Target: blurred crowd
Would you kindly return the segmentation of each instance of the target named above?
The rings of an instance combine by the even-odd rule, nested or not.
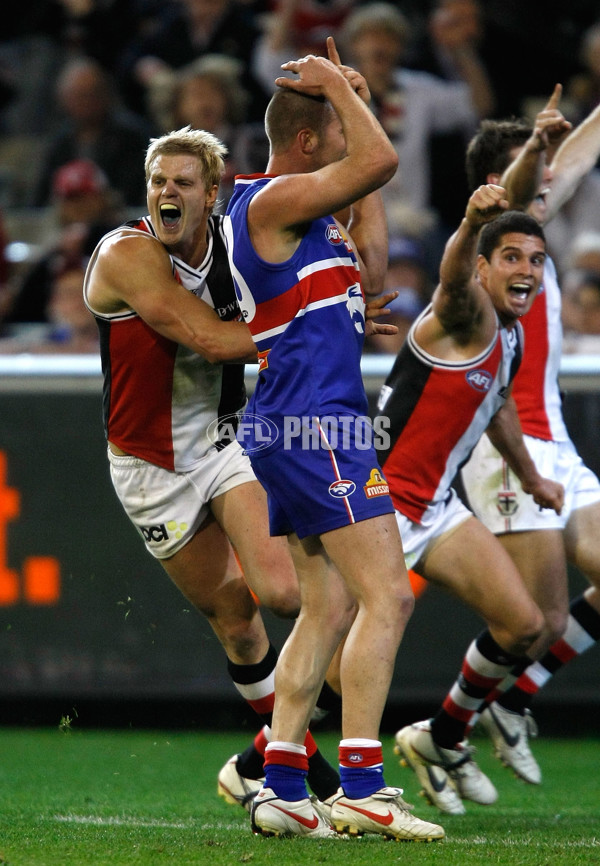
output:
[[[399,0],[384,2],[352,0],[32,0],[23,8],[8,4],[0,37],[0,352],[39,351],[96,352],[96,336],[81,298],[81,283],[89,255],[102,234],[128,218],[145,214],[144,154],[151,137],[189,124],[215,133],[228,147],[227,173],[221,185],[219,209],[225,208],[235,175],[263,171],[268,156],[263,126],[264,111],[283,62],[310,52],[324,54],[326,35],[334,34],[343,60],[361,70],[370,86],[373,108],[399,153],[399,170],[383,191],[391,239],[387,286],[400,292],[391,312],[401,338],[430,298],[445,242],[464,211],[468,190],[464,167],[465,147],[482,119],[517,116],[533,118],[558,81],[564,85],[562,112],[576,126],[600,101],[600,8],[587,0],[565,4],[557,0]],[[600,351],[600,167],[585,181],[548,232],[549,246],[565,286],[565,351]],[[370,351],[394,352],[398,343],[388,340],[369,344]]]

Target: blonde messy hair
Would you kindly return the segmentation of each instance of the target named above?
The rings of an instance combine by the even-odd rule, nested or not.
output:
[[[158,138],[152,138],[146,153],[145,164],[145,170],[146,182],[150,176],[152,164],[157,157],[167,155],[189,154],[197,157],[201,165],[202,175],[207,188],[215,185],[219,185],[225,170],[224,158],[227,153],[227,148],[216,136],[204,130],[198,130],[188,126],[168,133]]]

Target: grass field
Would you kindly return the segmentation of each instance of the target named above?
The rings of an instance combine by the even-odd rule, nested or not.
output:
[[[393,843],[374,836],[345,840],[266,839],[251,835],[248,816],[242,809],[228,805],[216,796],[216,774],[226,759],[249,743],[244,733],[141,731],[88,731],[66,726],[49,729],[0,728],[0,865],[7,866],[156,866],[163,864],[221,866],[240,864],[288,866],[326,864],[330,866],[378,866],[382,864],[410,864],[532,866],[565,866],[569,864],[600,864],[600,795],[598,791],[600,740],[537,740],[534,747],[544,773],[544,785],[537,789],[519,782],[492,757],[488,740],[476,739],[477,760],[497,785],[501,797],[494,806],[485,807],[469,804],[465,816],[441,816],[418,796],[415,777],[396,762],[390,736],[385,739],[386,781],[405,788],[405,798],[416,804],[417,815],[443,823],[448,837],[443,843]],[[337,735],[327,732],[318,737],[323,753],[336,762]]]

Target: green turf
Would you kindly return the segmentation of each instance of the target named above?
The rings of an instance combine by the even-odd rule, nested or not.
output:
[[[248,816],[241,808],[230,806],[216,796],[216,774],[227,758],[250,742],[242,733],[62,730],[57,729],[0,729],[0,864],[14,866],[157,866],[161,864],[227,866],[235,864],[309,866],[378,866],[382,864],[409,864],[532,866],[564,866],[568,864],[600,864],[600,798],[597,792],[600,745],[598,740],[537,740],[534,747],[544,773],[544,785],[537,789],[516,780],[491,757],[488,740],[476,739],[478,761],[495,782],[501,795],[497,804],[487,807],[468,804],[466,816],[442,816],[417,796],[416,779],[396,762],[390,737],[385,738],[386,782],[404,787],[406,798],[417,804],[417,815],[443,823],[448,837],[444,843],[394,843],[372,836],[349,840],[265,839],[251,835]],[[329,732],[318,737],[323,753],[335,762],[337,737]]]

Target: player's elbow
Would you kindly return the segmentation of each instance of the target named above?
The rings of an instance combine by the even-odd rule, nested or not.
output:
[[[379,154],[379,158],[374,166],[378,171],[382,185],[391,180],[395,174],[398,168],[399,161],[397,152],[390,143],[389,147],[382,148],[382,152]]]
[[[398,155],[390,141],[387,138],[382,142],[376,147],[360,150],[360,162],[356,162],[353,170],[356,177],[361,177],[374,189],[379,188],[392,179],[397,170],[399,162]]]

